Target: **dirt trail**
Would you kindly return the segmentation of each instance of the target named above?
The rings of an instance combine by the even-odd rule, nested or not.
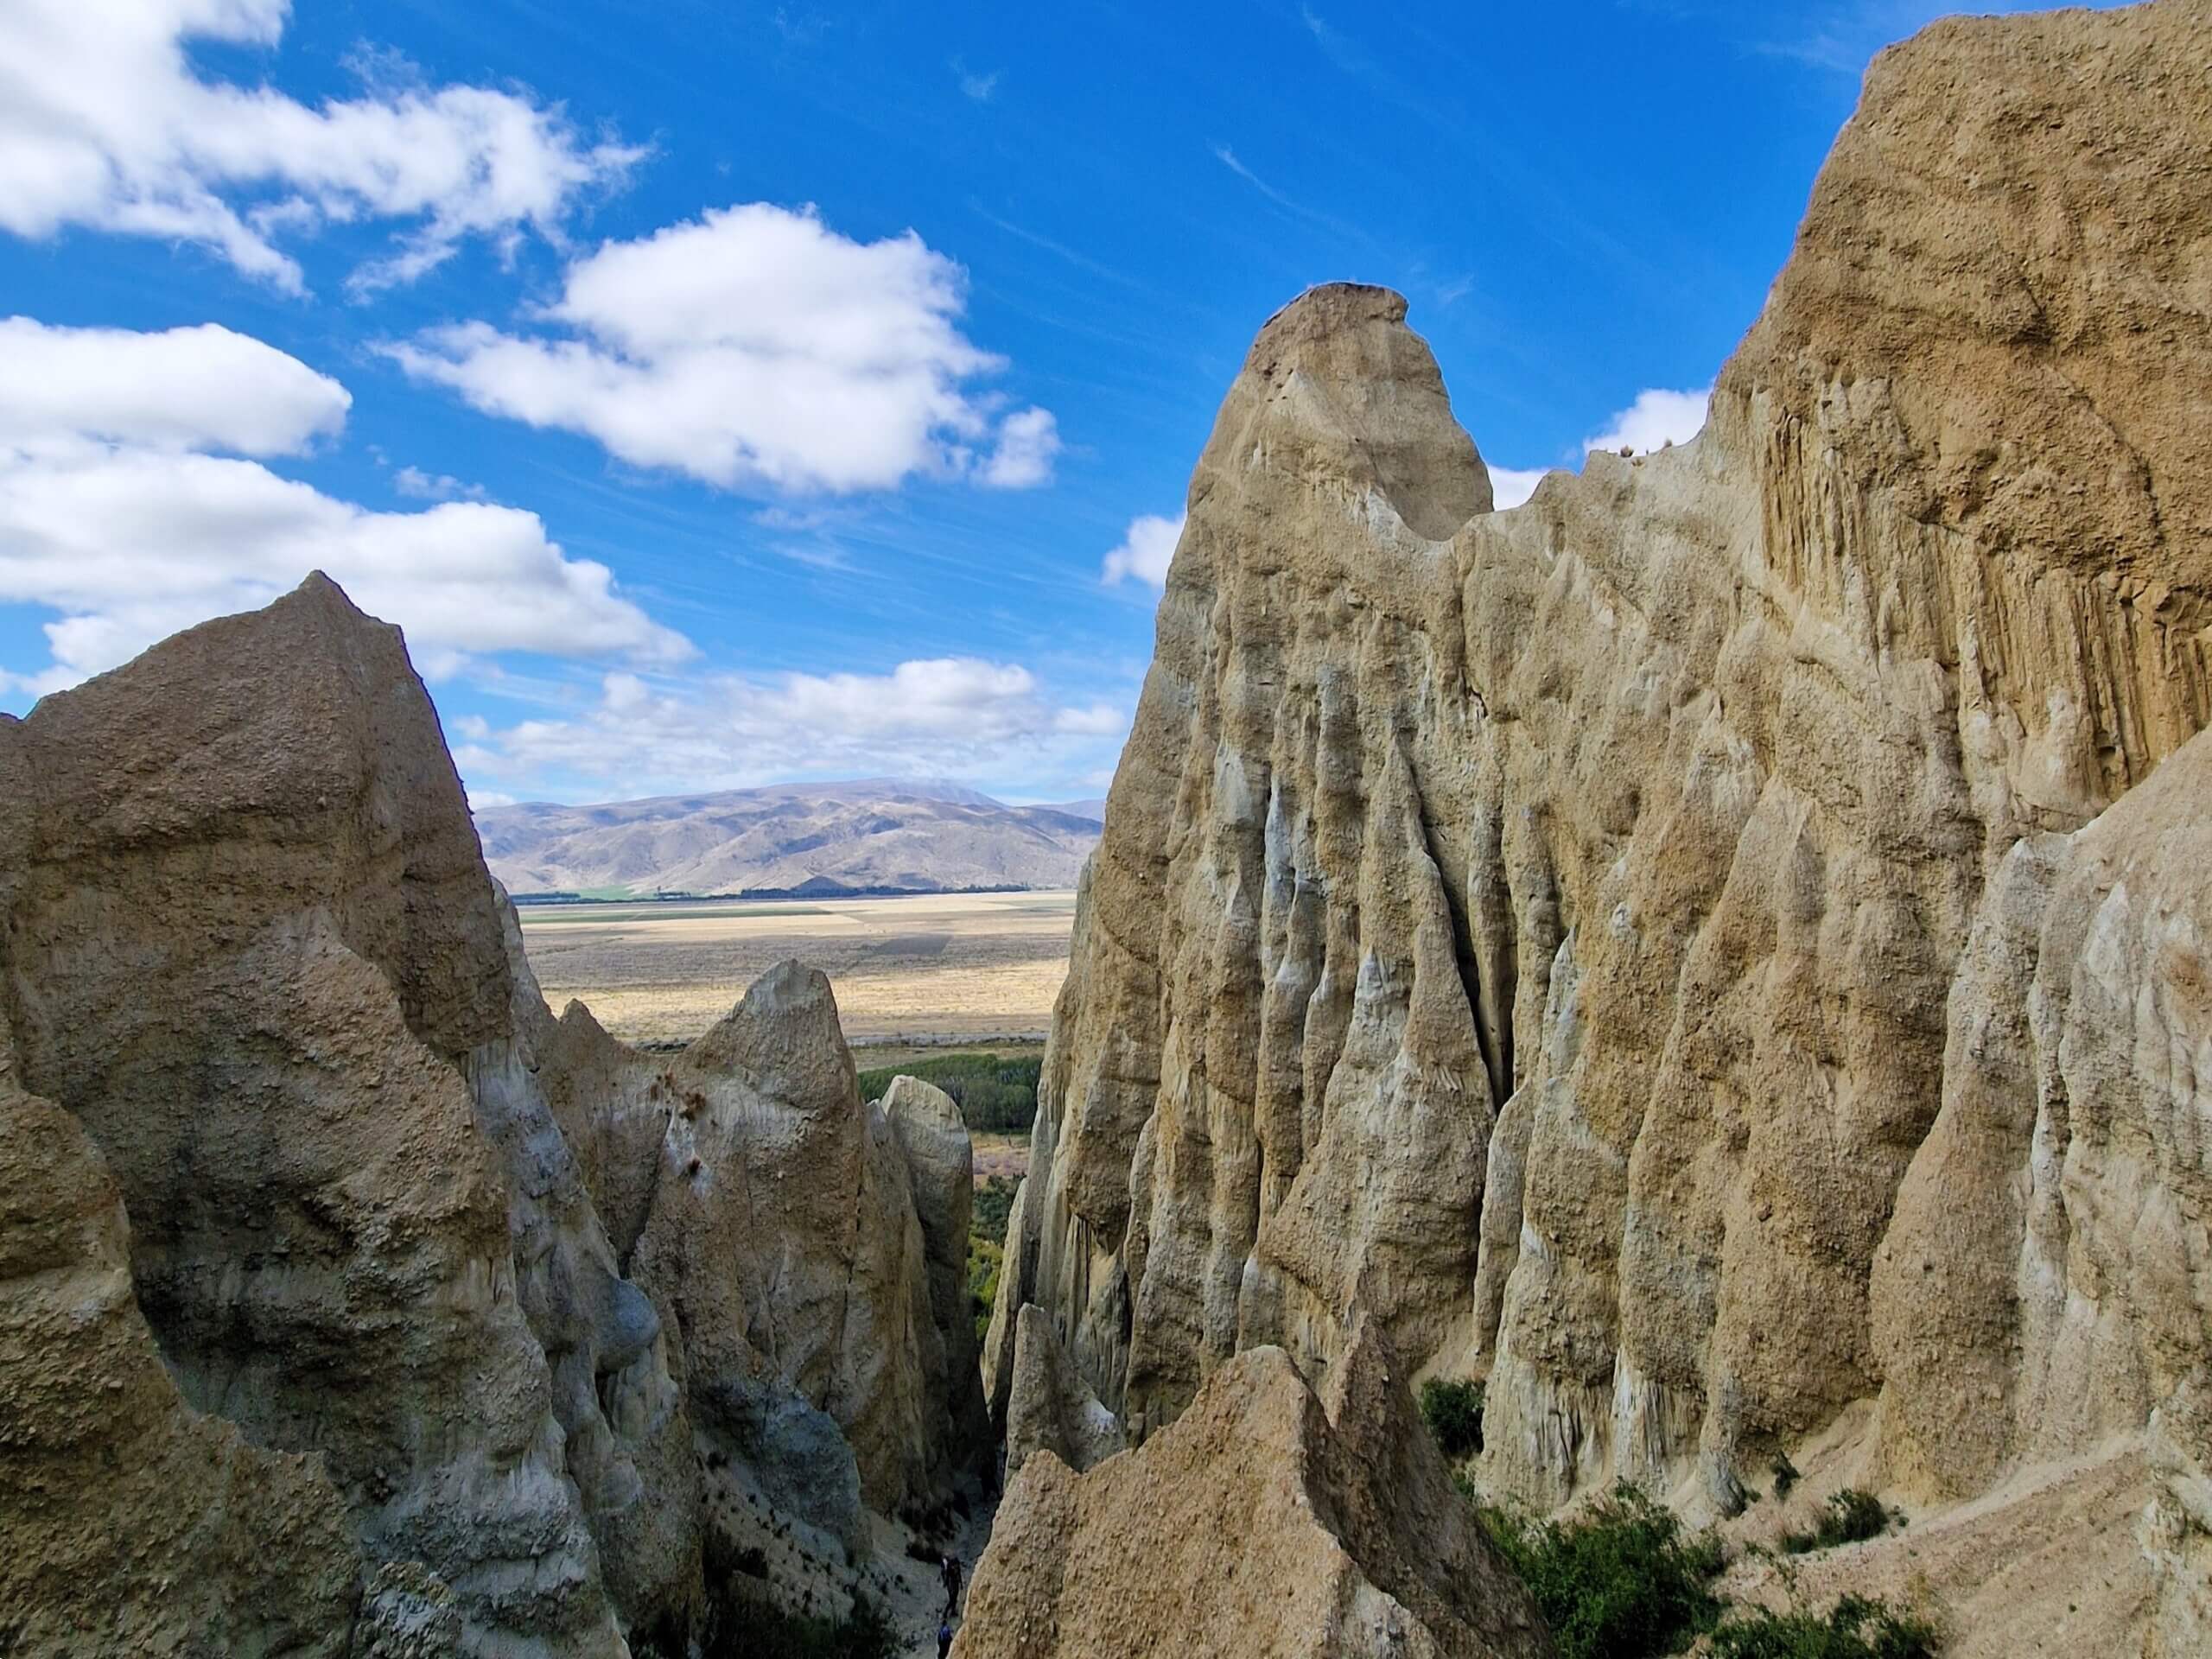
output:
[[[901,1556],[895,1563],[894,1588],[886,1607],[902,1637],[901,1659],[937,1659],[937,1635],[944,1612],[944,1596],[937,1567]],[[975,1565],[988,1543],[998,1503],[995,1497],[976,1504],[950,1541],[951,1553],[962,1562],[963,1574],[959,1608],[951,1621],[956,1633],[964,1615],[968,1584],[973,1580]]]

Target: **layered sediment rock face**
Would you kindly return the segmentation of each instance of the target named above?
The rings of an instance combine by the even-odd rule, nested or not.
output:
[[[1983,1491],[2014,1467],[2158,1427],[2171,1470],[2157,1548],[2202,1573],[2207,1268],[2208,1014],[2196,734],[2212,715],[2212,449],[2202,439],[2212,245],[2212,19],[2171,0],[2126,11],[1945,22],[1877,60],[1765,313],[1720,378],[1699,440],[1640,460],[1600,454],[1502,514],[1397,296],[1344,285],[1313,290],[1264,327],[1200,458],[1159,617],[1157,652],[1085,885],[987,1363],[995,1411],[1009,1408],[1017,1314],[1038,1304],[1097,1394],[1140,1439],[1185,1411],[1208,1376],[1263,1344],[1325,1366],[1360,1309],[1412,1364],[1488,1376],[1486,1480],[1543,1505],[1625,1476],[1726,1513],[1771,1451],[1872,1402],[1875,1479],[1929,1502]]]
[[[880,1113],[863,1108],[821,978],[784,969],[673,1067],[655,1067],[603,1038],[581,1008],[553,1021],[523,961],[511,911],[487,876],[435,715],[398,639],[319,577],[265,611],[199,627],[0,729],[0,1041],[12,1169],[0,1230],[20,1422],[0,1447],[31,1483],[0,1507],[12,1567],[0,1629],[48,1652],[92,1612],[120,1633],[168,1630],[235,1595],[234,1650],[342,1650],[417,1646],[450,1626],[466,1651],[619,1655],[627,1631],[684,1632],[701,1600],[701,1465],[728,1393],[775,1384],[823,1423],[814,1458],[856,1467],[880,1504],[936,1490],[964,1453],[950,1425],[982,1409],[947,1370],[907,1161]],[[141,1446],[149,1473],[57,1493],[68,1456],[114,1456]],[[39,1354],[29,1336],[63,1319],[85,1324],[83,1353]],[[805,1263],[806,1294],[779,1306],[775,1264]],[[193,1458],[204,1465],[164,1491],[155,1477]],[[62,1306],[55,1287],[83,1282],[92,1300]],[[703,1126],[671,1106],[709,1096]]]
[[[1008,1492],[969,1595],[967,1623],[953,1651],[963,1659],[1032,1659],[1173,1652],[1276,1659],[1535,1659],[1552,1651],[1525,1589],[1491,1551],[1412,1409],[1412,1400],[1383,1340],[1363,1325],[1317,1393],[1280,1348],[1253,1349],[1217,1369],[1184,1416],[1140,1449],[1077,1474],[1048,1449],[1037,1449]]]

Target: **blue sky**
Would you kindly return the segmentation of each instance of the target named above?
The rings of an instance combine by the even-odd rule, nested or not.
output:
[[[1078,798],[1103,789],[1149,653],[1157,573],[1215,409],[1259,323],[1309,283],[1348,277],[1396,286],[1440,358],[1457,410],[1508,493],[1600,437],[1652,443],[1695,430],[1704,388],[1758,310],[1870,54],[1947,9],[1876,0],[1495,5],[867,5],[415,0],[13,0],[0,22],[0,706],[15,710],[200,618],[263,602],[321,565],[408,632],[475,798],[579,799],[888,771],[956,778],[1016,800]]]

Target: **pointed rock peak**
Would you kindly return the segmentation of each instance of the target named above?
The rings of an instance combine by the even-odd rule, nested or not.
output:
[[[736,1008],[685,1050],[678,1064],[684,1071],[712,1074],[734,1072],[748,1080],[762,1094],[804,1109],[849,1109],[858,1103],[856,1073],[843,1035],[830,981],[821,971],[789,958],[766,971],[753,983]]]
[[[958,1104],[941,1089],[924,1080],[901,1074],[893,1079],[882,1100],[885,1113],[895,1122],[920,1125],[966,1134],[966,1126]]]
[[[1493,505],[1488,474],[1471,440],[1454,420],[1440,369],[1425,341],[1406,326],[1406,299],[1388,289],[1340,282],[1310,289],[1264,324],[1219,417],[1201,468],[1230,475],[1261,458],[1305,483],[1335,476],[1354,489],[1379,493],[1408,527],[1423,537],[1440,541]],[[1205,492],[1194,483],[1193,501]]]
[[[1320,1395],[1325,1411],[1338,1433],[1397,1428],[1396,1419],[1408,1414],[1408,1383],[1376,1320],[1363,1312],[1356,1314],[1348,1345],[1329,1370]],[[1395,1436],[1386,1433],[1386,1441]]]
[[[575,1035],[612,1042],[616,1040],[607,1034],[588,1005],[580,1000],[572,998],[565,1004],[558,1022],[565,1031]]]

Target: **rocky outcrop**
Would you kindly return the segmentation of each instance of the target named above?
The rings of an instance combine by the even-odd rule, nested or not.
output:
[[[936,1473],[940,1482],[952,1465],[979,1456],[993,1439],[980,1383],[980,1341],[969,1300],[968,1262],[975,1181],[973,1147],[959,1105],[944,1091],[919,1078],[894,1077],[880,1103],[906,1163],[909,1185],[922,1231],[932,1318],[923,1334],[923,1370],[928,1394],[946,1402],[947,1420],[933,1428],[929,1440],[947,1462]]]
[[[510,990],[499,918],[435,719],[394,630],[369,621],[320,578],[263,613],[205,624],[73,692],[47,699],[0,740],[9,831],[0,889],[10,922],[5,998],[23,1084],[73,1113],[113,1169],[131,1217],[131,1268],[139,1303],[187,1401],[268,1447],[321,1454],[371,1560],[419,1560],[451,1586],[475,1631],[528,1637],[548,1652],[613,1652],[620,1640],[555,1408],[552,1368],[519,1299],[505,1170],[479,1122],[464,1063],[506,1033]]]
[[[832,1419],[855,1459],[865,1501],[887,1513],[929,1493],[968,1452],[955,1424],[974,1419],[975,1372],[949,1376],[943,1362],[949,1334],[937,1324],[930,1251],[905,1148],[880,1105],[862,1102],[827,978],[793,962],[766,974],[729,1015],[674,1059],[664,1085],[672,1107],[631,1271],[673,1309],[683,1334],[701,1430],[727,1436],[733,1456],[755,1455],[753,1424],[792,1421],[785,1402],[796,1400]],[[938,1126],[963,1146],[965,1130]],[[956,1306],[951,1341],[966,1311]]]
[[[1179,1420],[1138,1450],[1077,1475],[1048,1450],[1038,1450],[1009,1487],[968,1599],[968,1618],[953,1650],[962,1659],[1019,1659],[1168,1653],[1276,1659],[1534,1659],[1552,1650],[1526,1590],[1491,1552],[1414,1413],[1404,1380],[1379,1336],[1362,1329],[1315,1393],[1281,1349],[1253,1349],[1217,1369]]]
[[[702,1615],[702,1475],[726,1389],[770,1381],[821,1425],[771,1449],[856,1468],[881,1504],[932,1492],[955,1469],[954,1402],[906,1160],[886,1122],[860,1103],[824,982],[788,968],[673,1067],[647,1065],[575,1011],[555,1022],[530,976],[510,909],[485,872],[460,785],[400,639],[320,577],[263,612],[204,625],[0,728],[0,1091],[23,1126],[22,1194],[10,1181],[9,1311],[30,1332],[76,1319],[92,1339],[80,1356],[9,1354],[9,1388],[35,1385],[7,1443],[31,1484],[0,1503],[0,1539],[16,1558],[0,1627],[45,1653],[89,1617],[130,1632],[235,1628],[226,1650],[365,1651],[614,1656],[642,1630],[680,1640]],[[140,1446],[148,1475],[56,1495],[69,1456],[111,1458]],[[87,1288],[82,1306],[51,1300],[54,1274]]]
[[[1413,1365],[1487,1376],[1485,1481],[1543,1506],[1629,1477],[1707,1515],[1732,1510],[1770,1452],[1872,1402],[1885,1489],[1932,1503],[1985,1491],[2024,1461],[2158,1427],[2174,1476],[2149,1528],[2164,1560],[2202,1567],[2205,1322],[2203,863],[2188,872],[2195,734],[2212,715],[2212,461],[2191,407],[2212,372],[2204,311],[2212,19],[2171,0],[2128,10],[1944,22],[1877,60],[1764,316],[1721,375],[1700,439],[1645,458],[1599,454],[1501,514],[1397,296],[1346,285],[1312,290],[1264,327],[1201,455],[1159,615],[1157,651],[1085,885],[988,1363],[1001,1414],[1021,1304],[1048,1310],[1084,1377],[1140,1440],[1177,1418],[1236,1354],[1274,1344],[1318,1373],[1363,1309]]]
[[[1019,1310],[1005,1430],[1005,1470],[1009,1480],[1034,1452],[1046,1451],[1079,1474],[1127,1447],[1120,1421],[1098,1400],[1068,1358],[1044,1311],[1030,1303]]]

